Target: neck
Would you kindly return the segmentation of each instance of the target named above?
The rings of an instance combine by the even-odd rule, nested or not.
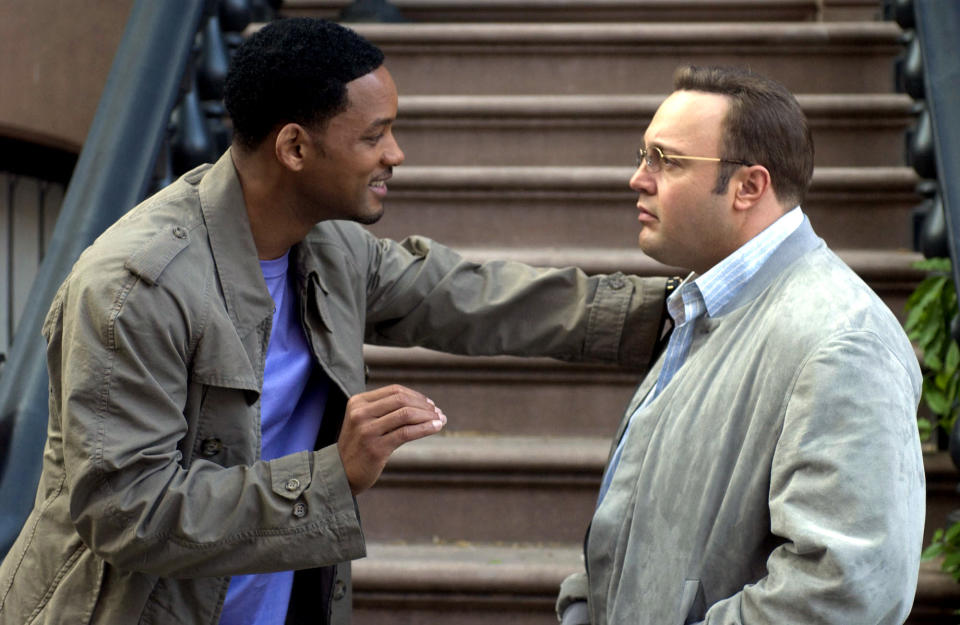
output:
[[[266,155],[263,149],[247,150],[234,145],[231,152],[242,190],[254,243],[260,260],[277,259],[306,236],[310,229],[294,219],[290,194],[291,186],[285,172],[271,155]]]

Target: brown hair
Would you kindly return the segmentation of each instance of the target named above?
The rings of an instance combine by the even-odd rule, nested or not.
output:
[[[710,92],[727,96],[730,100],[730,107],[723,123],[720,158],[745,161],[762,165],[770,172],[772,186],[779,201],[787,208],[803,202],[813,171],[814,145],[806,117],[795,97],[780,83],[742,68],[683,66],[674,73],[674,90]],[[714,192],[723,193],[738,165],[722,163]]]

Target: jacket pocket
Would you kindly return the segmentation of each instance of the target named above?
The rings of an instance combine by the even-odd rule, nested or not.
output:
[[[685,625],[689,625],[702,621],[705,615],[706,607],[702,586],[699,579],[688,579],[683,582],[678,613],[679,617],[677,622]]]

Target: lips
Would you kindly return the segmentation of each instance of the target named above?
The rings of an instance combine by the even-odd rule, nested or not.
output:
[[[392,173],[388,172],[386,175],[374,179],[368,184],[368,188],[376,194],[381,197],[385,196],[387,193],[387,187],[386,182],[392,177]]]
[[[638,221],[645,223],[652,223],[658,221],[658,217],[641,205],[637,204],[638,212]]]

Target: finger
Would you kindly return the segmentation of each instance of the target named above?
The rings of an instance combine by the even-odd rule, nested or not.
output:
[[[431,422],[435,420],[440,422],[442,427],[443,420],[437,410],[432,407],[426,409],[404,406],[369,423],[366,427],[367,431],[377,436],[383,436],[403,427]]]
[[[397,384],[392,384],[354,395],[354,397],[365,403],[371,403],[396,395],[411,397],[418,397],[424,401],[429,399],[421,393],[413,389]]]
[[[436,419],[423,423],[408,425],[398,428],[385,435],[382,440],[393,450],[408,442],[420,439],[437,433],[442,429],[443,425],[440,419]]]
[[[407,406],[424,410],[433,410],[434,406],[427,397],[416,391],[403,387],[397,386],[390,392],[374,399],[366,398],[360,401],[366,402],[350,408],[358,417],[363,418],[377,419]]]

